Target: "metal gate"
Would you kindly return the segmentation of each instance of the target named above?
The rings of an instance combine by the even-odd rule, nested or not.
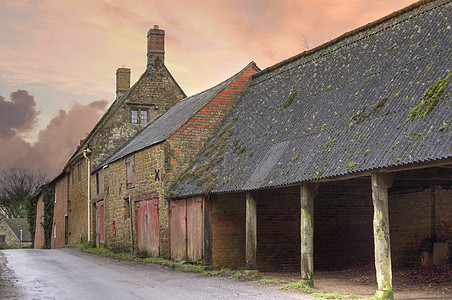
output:
[[[144,200],[139,199],[136,203],[136,219],[137,241],[138,252],[148,254],[154,257],[158,257],[160,253],[160,239],[159,228],[158,197],[150,199],[145,197],[140,197]]]
[[[96,203],[96,241],[98,246],[105,243],[105,239],[104,220],[104,201],[100,201]]]
[[[201,196],[196,198],[191,198],[186,200],[174,201],[171,202],[171,255],[172,259],[178,261],[185,260],[193,262],[198,262],[202,260],[203,248],[203,211],[202,200]]]

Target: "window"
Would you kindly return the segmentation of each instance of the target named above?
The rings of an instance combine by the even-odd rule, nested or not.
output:
[[[138,124],[138,110],[134,109],[132,109],[131,112],[131,123],[134,124]]]
[[[130,156],[125,159],[126,169],[127,184],[127,188],[130,188],[135,186],[135,166],[134,155]]]
[[[124,200],[124,219],[128,219],[130,216],[130,198],[131,197],[127,196],[123,198]]]
[[[96,195],[99,195],[99,173],[96,173]]]
[[[147,110],[141,110],[140,121],[141,124],[146,124],[147,122],[148,117],[148,113]]]
[[[133,109],[131,109],[131,123],[134,124],[146,124],[148,121],[148,110],[144,108],[139,108],[141,109],[135,108]]]

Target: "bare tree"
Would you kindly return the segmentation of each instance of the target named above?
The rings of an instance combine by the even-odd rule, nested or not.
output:
[[[43,184],[47,181],[46,175],[39,171],[34,171],[25,169],[13,168],[1,172],[0,177],[0,214],[2,212],[9,218],[25,217],[25,200],[27,196],[31,195]]]

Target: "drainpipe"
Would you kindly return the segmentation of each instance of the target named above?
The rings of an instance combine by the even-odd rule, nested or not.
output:
[[[83,150],[83,155],[84,157],[87,161],[87,202],[88,222],[88,242],[92,241],[91,240],[91,215],[90,186],[90,179],[91,167],[90,160],[87,155],[87,154],[91,154],[93,152],[89,149],[85,149],[87,150]]]

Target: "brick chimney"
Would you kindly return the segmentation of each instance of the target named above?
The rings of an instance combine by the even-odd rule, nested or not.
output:
[[[118,99],[124,95],[130,87],[130,76],[131,72],[130,68],[126,68],[125,66],[121,66],[123,67],[117,69],[116,74],[116,98]]]
[[[164,65],[164,43],[165,31],[161,29],[160,30],[158,25],[154,25],[154,28],[149,30],[147,34],[147,68],[158,69],[160,65]]]

